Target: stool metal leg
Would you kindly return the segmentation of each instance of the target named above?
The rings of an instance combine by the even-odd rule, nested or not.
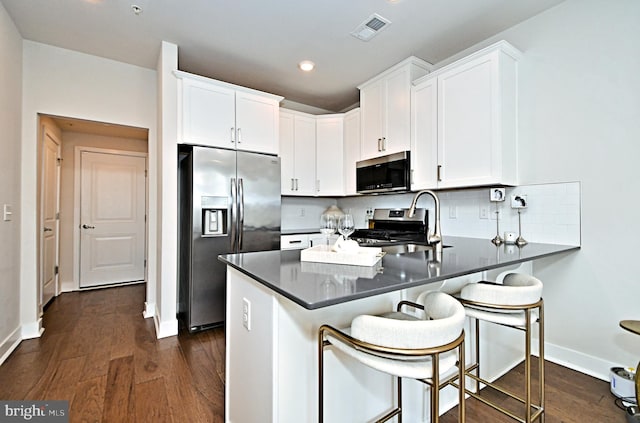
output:
[[[318,385],[318,411],[319,423],[323,423],[323,355],[325,343],[324,338],[324,334],[322,330],[319,331],[318,348],[318,378],[319,376]]]
[[[539,308],[539,319],[538,317],[539,335],[539,389],[540,407],[543,411],[540,415],[540,422],[544,423],[545,419],[545,393],[544,389],[545,383],[544,366],[545,368],[544,339],[544,304],[545,303],[541,302]]]

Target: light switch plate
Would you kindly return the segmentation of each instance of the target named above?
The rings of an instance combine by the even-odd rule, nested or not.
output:
[[[4,204],[3,209],[3,220],[6,221],[11,221],[12,219],[12,206],[8,204]]]

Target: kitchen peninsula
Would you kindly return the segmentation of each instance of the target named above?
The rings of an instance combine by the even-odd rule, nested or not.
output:
[[[489,240],[446,236],[441,261],[434,260],[430,250],[401,254],[386,254],[377,265],[369,267],[335,265],[300,261],[300,251],[271,251],[220,256],[220,260],[227,264],[226,366],[225,405],[226,417],[229,422],[260,421],[286,422],[317,421],[317,329],[322,323],[345,328],[359,314],[375,314],[390,311],[398,301],[405,299],[414,300],[419,293],[428,289],[449,291],[451,287],[488,278],[494,278],[507,271],[530,272],[530,262],[546,256],[576,251],[580,246],[531,243],[523,247],[512,245],[494,246]],[[360,421],[381,414],[391,405],[393,378],[358,365],[346,357],[327,351],[325,357],[325,414],[327,421],[340,422]],[[423,388],[407,383],[405,409],[406,421],[423,421],[428,404]],[[447,398],[455,399],[455,392],[444,390],[442,405],[447,407]]]

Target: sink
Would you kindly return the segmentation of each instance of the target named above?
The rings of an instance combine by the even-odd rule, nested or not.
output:
[[[407,243],[402,243],[404,244],[399,244],[382,246],[382,251],[388,254],[403,254],[419,252],[424,251],[432,251],[434,246],[425,244]],[[444,245],[443,248],[448,248],[448,245]]]

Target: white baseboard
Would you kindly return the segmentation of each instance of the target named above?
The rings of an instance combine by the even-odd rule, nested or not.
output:
[[[153,316],[155,325],[157,339],[168,337],[171,336],[176,336],[178,333],[178,322],[177,318],[167,321],[159,321],[159,315],[157,307]]]
[[[19,326],[0,343],[0,366],[17,347],[20,343],[22,339],[21,334],[21,329]]]
[[[60,284],[60,293],[68,292],[72,292],[77,290],[77,284],[73,281],[61,281]]]
[[[145,302],[145,307],[143,311],[143,316],[146,320],[146,318],[151,318],[155,316],[155,303],[151,303]]]
[[[40,318],[36,321],[31,323],[21,325],[21,339],[28,339],[37,338],[41,336],[45,329],[42,326],[42,318]]]
[[[605,381],[610,381],[610,367],[621,366],[621,363],[613,363],[606,360],[563,347],[551,344],[545,343],[545,359],[552,362]]]

